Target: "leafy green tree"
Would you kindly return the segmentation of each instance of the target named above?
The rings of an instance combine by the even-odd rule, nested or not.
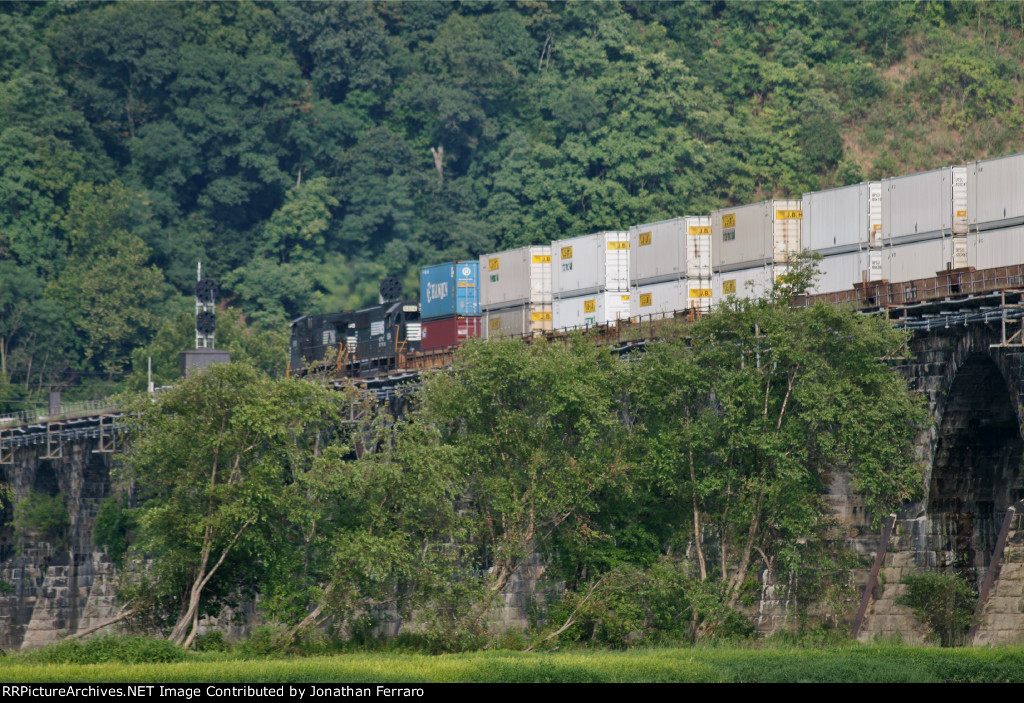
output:
[[[15,375],[21,375],[26,382],[34,358],[48,345],[59,345],[60,311],[52,302],[45,298],[43,285],[30,268],[17,265],[14,261],[0,259],[0,279],[5,283],[0,289],[0,384],[10,383]]]
[[[1016,89],[1007,74],[1007,67],[1001,66],[999,61],[981,46],[963,47],[959,52],[943,52],[932,59],[924,62],[922,76],[928,76],[927,94],[939,108],[943,120],[951,127],[962,130],[970,124],[993,116],[1006,110],[1013,101]]]
[[[62,223],[70,244],[69,259],[59,276],[47,285],[47,296],[61,307],[73,332],[73,348],[82,360],[93,363],[107,373],[113,374],[122,370],[129,360],[132,348],[155,326],[157,306],[166,296],[163,277],[158,269],[148,265],[150,251],[139,237],[132,233],[133,226],[131,205],[132,193],[117,181],[107,186],[80,184],[73,189],[68,214]]]
[[[311,310],[318,288],[317,268],[312,262],[278,263],[272,259],[258,258],[225,276],[224,284],[237,294],[249,317],[260,326],[283,328],[289,320],[297,318]]]
[[[880,361],[900,347],[903,335],[884,321],[825,306],[793,309],[772,300],[728,302],[692,327],[688,348],[672,342],[654,345],[636,366],[636,399],[645,470],[654,511],[678,534],[676,544],[691,542],[700,580],[716,578],[726,584],[729,604],[738,603],[755,562],[790,586],[798,604],[842,586],[843,558],[828,542],[833,519],[824,495],[833,472],[848,471],[875,521],[921,491],[919,469],[913,458],[912,443],[925,417],[920,399],[908,391],[904,380]]]
[[[58,229],[71,187],[78,181],[90,178],[103,181],[111,176],[110,165],[83,114],[67,109],[68,96],[59,83],[55,66],[43,38],[24,17],[5,15],[0,27],[0,107],[0,258],[15,256],[23,264],[35,267],[41,275],[51,275],[61,264],[67,243]]]
[[[486,571],[486,596],[466,615],[471,628],[480,626],[493,598],[507,585],[517,568],[537,553],[554,554],[559,543],[586,542],[592,534],[592,517],[601,491],[608,489],[626,472],[622,454],[623,425],[616,416],[619,406],[617,380],[618,360],[589,342],[577,337],[567,344],[524,343],[520,340],[497,340],[463,346],[450,373],[434,374],[420,390],[418,418],[437,429],[436,449],[420,450],[417,459],[440,471],[452,465],[458,473],[458,493],[481,568]]]
[[[170,640],[187,647],[195,639],[200,615],[216,611],[221,602],[258,582],[277,552],[287,549],[280,526],[289,518],[287,493],[297,476],[312,469],[316,457],[337,433],[337,421],[344,413],[344,396],[315,383],[293,379],[270,380],[245,364],[219,364],[178,383],[153,401],[147,396],[141,396],[131,409],[131,442],[126,455],[127,477],[142,489],[143,501],[138,516],[138,537],[134,554],[154,558],[153,571],[134,596],[170,626]]]
[[[381,127],[367,130],[360,136],[358,143],[341,155],[340,164],[342,171],[338,184],[338,195],[344,214],[340,229],[341,233],[340,250],[344,254],[379,253],[391,239],[412,239],[415,217],[413,193],[416,182],[411,175],[409,166],[415,158],[409,146],[400,135]]]
[[[290,173],[288,126],[304,103],[298,69],[274,34],[280,27],[271,7],[248,3],[219,6],[164,5],[149,12],[131,5],[99,7],[58,17],[47,29],[48,41],[64,74],[70,96],[101,131],[109,152],[141,177],[144,185],[166,197],[187,214],[197,210],[223,225],[217,234],[228,240],[221,265],[234,266],[249,253],[239,236],[270,215],[281,201],[295,174]]]
[[[265,227],[261,249],[266,253],[276,255],[280,262],[318,260],[326,249],[326,236],[332,225],[332,209],[340,203],[331,193],[329,181],[323,177],[317,177],[289,190],[284,203],[270,218]]]
[[[479,589],[480,579],[470,571],[465,559],[465,530],[454,492],[459,483],[457,465],[438,460],[452,451],[437,445],[437,428],[418,421],[396,422],[382,414],[375,415],[365,398],[351,407],[358,410],[358,433],[350,436],[366,453],[357,461],[353,455],[353,445],[334,441],[308,471],[297,475],[288,495],[292,502],[288,526],[291,549],[275,558],[275,567],[265,583],[263,607],[277,619],[291,626],[284,636],[291,639],[330,620],[337,631],[347,630],[352,635],[367,626],[379,626],[397,617],[396,633],[403,619],[413,619],[429,633],[450,637]]]
[[[368,95],[381,93],[390,87],[393,67],[390,55],[391,43],[379,8],[369,3],[287,4],[280,9],[281,22],[288,31],[294,53],[306,77],[310,78],[319,95],[336,102],[342,102],[351,91],[361,91]]]
[[[129,509],[128,498],[127,494],[116,494],[104,499],[96,516],[93,532],[93,541],[95,545],[104,548],[116,566],[121,569],[128,546],[128,533],[134,526],[134,518]]]

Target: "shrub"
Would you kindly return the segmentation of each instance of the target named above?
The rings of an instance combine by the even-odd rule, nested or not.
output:
[[[93,543],[106,549],[108,554],[118,568],[122,567],[124,557],[128,547],[128,531],[134,526],[134,522],[130,514],[127,510],[127,496],[120,498],[116,496],[110,496],[102,502],[95,524],[93,534]]]
[[[243,657],[263,657],[284,654],[288,647],[283,638],[284,630],[279,627],[267,625],[255,629],[248,638],[240,642],[235,651]]]
[[[65,640],[42,648],[24,655],[25,659],[33,663],[50,664],[87,664],[118,663],[129,664],[178,662],[185,660],[188,656],[187,652],[167,640],[138,636],[125,636],[104,635],[86,640]]]
[[[207,652],[226,652],[230,650],[230,644],[226,639],[221,631],[217,630],[213,630],[197,636],[193,646],[196,651]]]
[[[947,573],[920,573],[907,575],[902,582],[906,587],[905,592],[896,599],[896,604],[910,607],[916,619],[932,629],[931,638],[938,641],[944,647],[963,645],[972,620],[977,597],[970,584],[957,574]]]
[[[553,633],[543,636],[542,642],[552,642],[560,625],[572,623],[556,636],[561,640],[623,648],[705,640],[730,640],[750,638],[754,628],[749,618],[730,606],[720,583],[695,579],[680,564],[667,557],[644,569],[629,565],[621,565],[605,574],[586,589],[566,592],[551,608],[548,628]]]
[[[48,542],[59,548],[63,546],[67,537],[70,521],[63,494],[59,494],[52,496],[32,490],[27,496],[15,504],[12,524],[20,543],[39,542]]]

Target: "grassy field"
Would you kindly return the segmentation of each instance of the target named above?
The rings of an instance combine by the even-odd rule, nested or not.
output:
[[[30,664],[13,655],[0,662],[0,680],[7,683],[82,682],[168,683],[172,682],[255,683],[295,682],[312,683],[551,682],[1024,682],[1024,647],[948,649],[895,646],[850,646],[831,649],[662,649],[621,652],[583,651],[526,654],[506,651],[445,655],[381,654],[365,653],[293,659],[217,660],[201,657],[182,662],[153,664]]]

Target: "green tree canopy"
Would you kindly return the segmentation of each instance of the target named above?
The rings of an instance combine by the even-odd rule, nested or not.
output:
[[[260,582],[274,563],[275,555],[289,549],[284,523],[297,518],[288,511],[297,507],[290,496],[301,484],[299,477],[312,470],[317,457],[330,442],[345,442],[339,423],[353,397],[298,378],[272,380],[243,363],[218,364],[175,385],[153,400],[143,394],[133,406],[125,477],[139,487],[141,499],[135,555],[153,559],[154,568],[141,575],[133,596],[149,613],[169,626],[172,641],[189,647],[196,635],[200,616],[218,612],[222,603]]]

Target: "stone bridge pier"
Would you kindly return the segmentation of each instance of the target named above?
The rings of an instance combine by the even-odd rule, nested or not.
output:
[[[10,651],[41,646],[105,621],[117,611],[115,595],[116,577],[114,566],[104,552],[92,544],[93,527],[101,502],[110,492],[110,469],[114,459],[111,453],[93,451],[101,444],[91,438],[51,444],[44,443],[19,447],[4,454],[5,461],[0,467],[3,480],[14,489],[13,504],[3,500],[0,518],[0,650]],[[13,505],[33,493],[51,496],[62,495],[67,509],[69,527],[66,535],[57,543],[44,542],[32,534],[18,538],[12,525]]]
[[[1007,510],[1024,498],[1024,478],[1020,469],[1024,452],[1024,347],[1001,344],[1004,337],[1000,324],[971,324],[915,333],[909,345],[913,358],[900,367],[912,386],[925,393],[932,420],[919,439],[918,455],[925,469],[923,498],[901,510],[885,545],[876,533],[873,548],[864,539],[860,551],[885,553],[859,637],[863,640],[898,634],[910,642],[920,641],[927,633],[906,608],[894,603],[905,588],[900,582],[907,573],[918,571],[956,572],[971,582],[982,595],[972,644],[1002,644],[1024,642],[1024,526],[1020,513]]]

